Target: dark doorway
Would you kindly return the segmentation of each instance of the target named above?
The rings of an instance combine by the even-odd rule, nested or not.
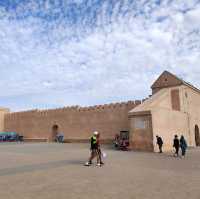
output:
[[[56,137],[57,133],[58,135],[59,126],[56,124],[54,124],[52,128],[52,141],[55,141]]]
[[[198,125],[195,125],[195,140],[196,146],[200,146],[200,136],[199,129]]]

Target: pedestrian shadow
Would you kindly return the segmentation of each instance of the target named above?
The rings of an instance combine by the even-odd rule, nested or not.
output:
[[[157,157],[160,157],[170,159],[181,159],[181,155],[178,156],[178,157],[174,154],[176,153],[171,152],[173,153],[167,152],[169,153],[160,153],[162,154],[158,153],[157,152]]]
[[[0,176],[7,176],[19,174],[32,172],[37,171],[39,171],[49,169],[53,169],[69,165],[83,165],[84,163],[84,161],[82,160],[61,160],[59,161],[51,162],[36,164],[28,165],[18,166],[20,167],[6,168],[0,169]]]

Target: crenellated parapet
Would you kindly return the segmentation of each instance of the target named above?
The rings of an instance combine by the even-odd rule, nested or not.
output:
[[[86,107],[79,107],[78,110],[81,111],[100,111],[111,110],[115,109],[130,108],[130,109],[133,108],[138,105],[141,104],[141,101],[137,100],[138,101],[132,101],[117,103],[113,103],[101,105],[90,106]]]
[[[37,109],[25,111],[15,112],[8,113],[6,114],[6,118],[13,119],[18,118],[39,116],[40,117],[45,117],[52,116],[65,113],[69,113],[69,114],[73,112],[73,113],[78,112],[90,112],[109,111],[116,110],[125,108],[127,109],[131,109],[142,103],[140,100],[137,100],[133,101],[123,102],[117,103],[113,103],[101,105],[90,106],[86,107],[76,106],[71,106],[53,109],[49,109],[41,110]]]
[[[7,118],[11,119],[15,119],[19,117],[27,117],[32,116],[36,114],[38,110],[37,109],[25,111],[15,112],[10,112],[5,115],[6,120]]]

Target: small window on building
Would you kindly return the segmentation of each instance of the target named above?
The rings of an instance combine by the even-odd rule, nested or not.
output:
[[[148,126],[148,121],[143,119],[144,118],[135,118],[134,123],[135,129],[147,129],[149,125]]]
[[[179,89],[173,89],[175,90],[171,90],[171,99],[172,109],[175,110],[180,111],[180,102]]]
[[[185,92],[185,96],[187,99],[188,95],[187,92]]]

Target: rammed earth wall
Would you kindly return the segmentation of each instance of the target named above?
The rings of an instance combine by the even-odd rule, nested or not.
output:
[[[130,101],[126,103],[119,103],[104,105],[88,107],[81,107],[77,106],[48,110],[34,110],[22,112],[6,113],[4,120],[4,131],[13,131],[18,133],[22,135],[26,138],[47,138],[51,140],[52,134],[52,128],[55,123],[59,126],[59,131],[63,132],[67,140],[74,141],[83,141],[87,140],[93,131],[99,131],[103,140],[108,141],[114,138],[114,135],[122,130],[129,130],[128,112],[142,102],[140,101]]]

